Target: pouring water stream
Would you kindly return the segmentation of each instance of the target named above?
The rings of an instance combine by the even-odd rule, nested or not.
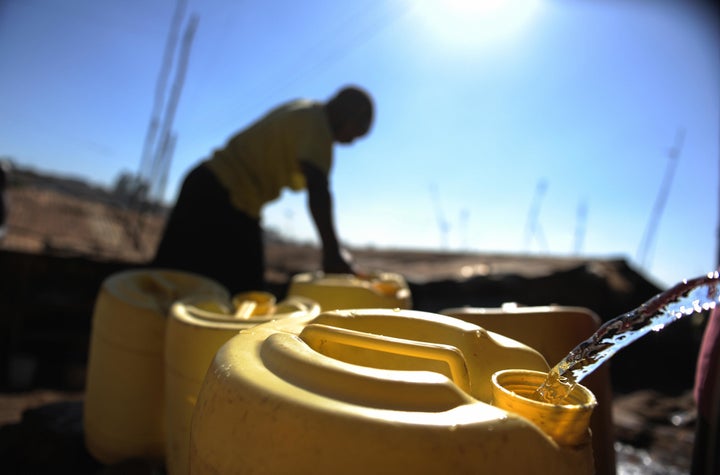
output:
[[[717,271],[707,275],[684,281],[650,299],[639,307],[606,322],[589,338],[578,345],[548,373],[547,378],[535,393],[535,399],[553,404],[560,404],[579,382],[620,350],[651,331],[659,331],[669,324],[683,317],[714,308],[720,300],[719,289],[720,275]]]

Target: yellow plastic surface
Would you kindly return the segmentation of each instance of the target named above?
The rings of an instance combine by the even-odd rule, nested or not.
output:
[[[515,304],[507,304],[499,308],[465,307],[443,309],[440,313],[458,318],[477,325],[490,331],[497,332],[521,342],[539,351],[552,367],[558,363],[578,344],[594,334],[601,324],[600,318],[592,311],[584,307],[552,305],[546,306],[519,306]],[[612,390],[609,365],[605,364],[583,380],[582,384],[591,390],[597,399],[598,405],[592,413],[590,425],[593,436],[592,440],[596,463],[596,474],[601,475],[616,475],[616,466],[614,444],[615,440],[614,427],[612,419]]]
[[[203,297],[192,297],[176,303],[172,306],[166,330],[165,361],[165,375],[166,470],[169,475],[187,475],[191,420],[198,394],[207,370],[217,350],[228,340],[243,330],[259,324],[281,319],[317,316],[320,309],[316,303],[301,297],[291,297],[276,304],[274,295],[263,292],[251,292],[234,295],[231,306],[225,300]]]
[[[560,446],[530,421],[490,405],[492,394],[491,374],[506,368],[521,368],[547,372],[549,366],[539,352],[510,339],[448,316],[408,310],[374,309],[357,309],[322,313],[318,317],[280,320],[243,330],[220,348],[207,372],[192,420],[190,474],[270,474],[293,473],[333,474],[406,473],[486,473],[509,474],[544,473],[582,475],[592,473],[592,451],[589,443],[571,448]]]
[[[165,330],[168,311],[174,301],[194,295],[210,295],[229,299],[227,290],[216,282],[201,276],[184,272],[156,269],[121,271],[110,276],[103,283],[96,300],[93,316],[84,407],[84,431],[87,450],[99,461],[109,464],[135,458],[153,459],[161,462],[164,458],[164,352]]]
[[[256,315],[264,315],[271,314],[274,310],[276,299],[274,295],[268,292],[262,291],[248,291],[237,294],[233,297],[234,317],[240,319],[248,319]]]
[[[597,403],[595,398],[591,391],[579,383],[565,398],[562,404],[551,404],[539,401],[533,397],[536,391],[547,378],[547,372],[510,369],[497,372],[492,376],[493,388],[493,405],[500,408],[529,419],[560,445],[570,446],[587,443],[590,433],[588,428],[590,417]]]
[[[411,293],[406,281],[400,274],[381,272],[362,277],[349,274],[325,274],[321,272],[297,274],[293,277],[288,288],[288,295],[302,296],[311,299],[319,304],[323,311],[339,309],[372,308],[391,308],[410,309],[412,305]]]

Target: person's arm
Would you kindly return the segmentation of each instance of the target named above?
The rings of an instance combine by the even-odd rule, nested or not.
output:
[[[323,270],[328,273],[354,273],[352,266],[344,256],[336,235],[332,213],[332,199],[327,178],[325,174],[315,166],[309,163],[300,161],[301,170],[305,177],[308,194],[308,203],[311,214],[322,243],[322,254]]]

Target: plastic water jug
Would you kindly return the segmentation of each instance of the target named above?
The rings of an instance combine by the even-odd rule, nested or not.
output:
[[[259,324],[281,319],[317,316],[320,308],[316,303],[301,297],[290,297],[276,304],[274,295],[264,292],[256,291],[235,295],[231,303],[217,298],[195,296],[176,303],[172,306],[166,330],[165,347],[165,375],[166,469],[169,475],[187,475],[191,420],[196,401],[206,372],[217,350],[228,340],[242,330]]]
[[[550,368],[540,353],[514,340],[448,316],[409,310],[375,309],[354,309],[321,313],[318,317],[276,321],[244,330],[221,347],[206,374],[193,417],[191,435],[190,474],[288,473],[343,474],[390,473],[480,473],[524,474],[541,472],[572,475],[593,473],[592,451],[588,426],[581,426],[571,446],[557,441],[530,418],[493,405],[493,376],[504,370],[516,368],[543,374]],[[576,406],[592,407],[592,394],[587,391]],[[514,385],[513,378],[501,384]]]
[[[585,307],[552,305],[546,306],[522,306],[510,303],[498,308],[464,307],[443,309],[440,313],[458,318],[517,340],[539,351],[552,367],[559,362],[578,344],[594,334],[602,322],[595,313]],[[605,364],[583,380],[583,384],[591,390],[597,399],[598,407],[593,411],[590,426],[593,436],[593,450],[597,475],[615,475],[616,467],[614,444],[615,440],[614,425],[612,419],[612,389],[609,366]]]
[[[288,295],[302,296],[311,299],[319,304],[323,311],[328,310],[362,308],[391,308],[410,309],[412,305],[411,293],[406,281],[401,275],[395,273],[381,272],[360,276],[349,274],[325,274],[320,272],[296,274],[291,280],[288,290]]]
[[[168,311],[173,302],[194,295],[208,295],[229,299],[227,289],[214,281],[191,273],[156,269],[141,269],[115,273],[104,280],[97,297],[93,313],[84,409],[84,431],[87,450],[99,461],[108,464],[136,458],[164,461],[164,353],[165,331]]]

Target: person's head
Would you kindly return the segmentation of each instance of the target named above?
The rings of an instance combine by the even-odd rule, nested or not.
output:
[[[371,97],[366,91],[354,86],[348,86],[343,88],[324,105],[327,113],[334,140],[337,142],[347,144],[352,142],[357,138],[364,136],[369,131],[373,118],[373,103]]]

